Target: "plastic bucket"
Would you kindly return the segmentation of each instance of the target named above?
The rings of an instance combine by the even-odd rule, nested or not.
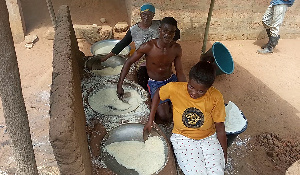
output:
[[[201,56],[201,60],[205,61],[209,61],[216,66],[216,75],[226,74],[230,74],[232,73],[234,69],[234,65],[232,57],[229,51],[223,44],[219,42],[215,42],[212,46],[206,53]]]

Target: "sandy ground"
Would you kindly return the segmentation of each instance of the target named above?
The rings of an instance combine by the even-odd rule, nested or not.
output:
[[[232,75],[219,75],[214,85],[223,93],[225,102],[232,101],[241,109],[248,120],[248,129],[238,137],[229,149],[227,174],[260,175],[277,175],[284,174],[293,162],[295,166],[294,170],[290,169],[287,174],[296,174],[300,172],[299,167],[299,161],[300,144],[299,128],[300,122],[300,95],[299,91],[300,83],[300,56],[296,48],[300,48],[300,38],[293,39],[281,39],[273,54],[267,55],[260,55],[255,52],[267,40],[227,41],[220,41],[229,49],[234,61],[235,69]],[[25,19],[27,23],[28,33],[38,35],[39,39],[32,49],[26,49],[23,43],[15,44],[25,102],[31,129],[32,139],[38,167],[42,174],[58,174],[57,166],[48,137],[49,121],[49,96],[52,74],[52,53],[53,41],[44,39],[44,33],[49,28],[50,20],[46,18],[47,14],[32,17],[31,3],[23,7]],[[15,174],[16,168],[11,147],[11,142],[7,132],[2,110],[2,105],[0,105],[0,174]],[[199,60],[202,42],[188,42],[179,41],[183,49],[183,65],[187,76],[191,67]],[[86,55],[90,55],[90,45],[83,40],[79,40],[79,47]],[[124,15],[114,16],[114,19],[107,24],[111,25],[119,21],[124,21]],[[72,21],[81,25],[79,17]],[[207,47],[214,43],[212,40]],[[73,5],[71,11],[77,6]],[[48,10],[43,6],[42,10]]]

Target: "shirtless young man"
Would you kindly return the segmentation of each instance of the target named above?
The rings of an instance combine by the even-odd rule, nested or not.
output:
[[[140,11],[140,17],[141,21],[130,27],[125,36],[121,41],[116,44],[109,54],[108,54],[103,58],[101,58],[101,62],[105,61],[111,57],[115,55],[117,55],[127,46],[132,42],[134,42],[135,50],[138,50],[140,46],[144,43],[149,41],[153,39],[159,38],[159,29],[161,22],[161,20],[153,20],[153,19],[155,15],[155,8],[153,4],[151,3],[146,3],[141,6]],[[146,68],[145,60],[142,57],[137,64],[137,83],[143,87],[146,91],[148,89],[147,87],[148,79],[149,79]],[[174,39],[175,41],[179,39],[180,37],[180,30],[178,29],[177,28]]]
[[[131,65],[137,61],[145,54],[147,72],[149,76],[148,87],[152,98],[156,90],[157,89],[171,81],[186,81],[185,75],[183,74],[182,61],[181,63],[182,50],[180,44],[176,43],[173,39],[177,28],[177,21],[172,17],[166,17],[161,21],[161,25],[159,29],[159,39],[154,39],[143,44],[125,63],[122,69],[117,87],[117,92],[120,98],[124,93],[122,86],[123,82],[129,70]],[[156,116],[156,123],[169,123],[172,118],[169,101],[165,100],[167,101],[162,101],[157,109]],[[176,75],[173,74],[172,69],[172,64],[174,64]]]

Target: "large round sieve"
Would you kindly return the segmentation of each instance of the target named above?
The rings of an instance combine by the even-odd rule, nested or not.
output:
[[[107,116],[108,115],[120,115],[133,112],[134,111],[143,103],[143,100],[139,92],[134,89],[128,87],[124,87],[124,92],[129,93],[130,97],[128,98],[128,102],[120,99],[119,98],[116,91],[118,89],[114,86],[107,86],[105,87],[100,89],[93,94],[89,95],[88,102],[90,106],[95,112],[100,113]]]
[[[137,108],[130,111],[123,111],[123,113],[118,115],[111,113],[98,112],[92,108],[92,107],[89,103],[90,98],[95,94],[104,89],[109,88],[113,88],[117,90],[118,77],[106,77],[95,76],[82,80],[82,90],[84,109],[86,117],[88,121],[94,118],[98,118],[108,131],[124,123],[142,123],[147,121],[150,112],[149,107],[149,100],[148,93],[140,86],[136,83],[125,79],[123,86],[125,92],[129,90],[136,90],[142,99],[142,101]],[[99,99],[102,100],[104,99]]]
[[[137,174],[139,173],[132,169],[128,169],[125,167],[119,164],[116,159],[107,152],[106,153],[105,146],[115,142],[130,141],[139,141],[143,142],[143,131],[144,125],[142,124],[134,123],[130,123],[128,124],[124,124],[117,127],[110,131],[104,138],[102,142],[101,149],[102,154],[100,159],[102,160],[109,169],[120,175],[122,174],[139,175]],[[165,166],[168,160],[168,154],[169,150],[165,138],[161,135],[161,131],[155,127],[154,127],[150,133],[150,136],[159,136],[162,140],[164,144],[165,162],[163,167],[156,172],[156,174],[160,172]]]

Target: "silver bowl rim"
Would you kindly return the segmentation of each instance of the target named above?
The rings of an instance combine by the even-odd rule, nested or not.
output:
[[[107,55],[103,54],[97,54],[99,55],[94,55],[87,58],[84,62],[84,68],[83,68],[85,72],[92,75],[96,76],[98,75],[95,75],[92,71],[87,68],[87,63],[93,59],[98,57],[101,58],[99,57],[104,57]],[[126,61],[126,57],[123,55],[116,55],[113,57],[117,57],[124,58]],[[118,75],[107,75],[110,76],[120,76]]]
[[[124,123],[114,128],[110,131],[106,133],[106,134],[102,140],[100,147],[101,153],[103,155],[104,155],[108,156],[116,161],[116,159],[112,156],[105,150],[105,146],[109,145],[106,143],[111,135],[109,134],[112,133],[119,129],[120,128],[125,127],[129,125],[134,126],[144,126],[144,124],[138,123]],[[165,160],[164,164],[160,169],[155,172],[155,174],[157,174],[163,170],[166,166],[169,161],[169,152],[170,150],[169,145],[167,139],[160,133],[163,131],[159,131],[158,126],[157,127],[156,123],[152,129],[152,132],[156,132],[162,140],[164,144],[165,152]],[[103,160],[103,161],[106,166],[107,166],[107,161],[105,157]],[[128,169],[129,171],[133,171],[136,172],[136,171],[132,169]],[[111,170],[116,173],[118,172],[115,170]],[[125,168],[123,165],[119,164],[121,166]],[[100,157],[99,155],[99,159],[101,159]],[[114,143],[113,141],[112,143]]]
[[[104,40],[98,41],[91,46],[91,52],[94,56],[95,54],[94,55],[95,50],[94,49],[96,45],[100,44],[98,43],[102,43],[109,42],[116,43],[116,44],[122,40],[112,39],[106,39],[108,40]],[[127,46],[123,49],[128,48],[128,52],[129,54],[131,49],[130,45]],[[119,54],[117,55],[121,55],[123,54]]]

